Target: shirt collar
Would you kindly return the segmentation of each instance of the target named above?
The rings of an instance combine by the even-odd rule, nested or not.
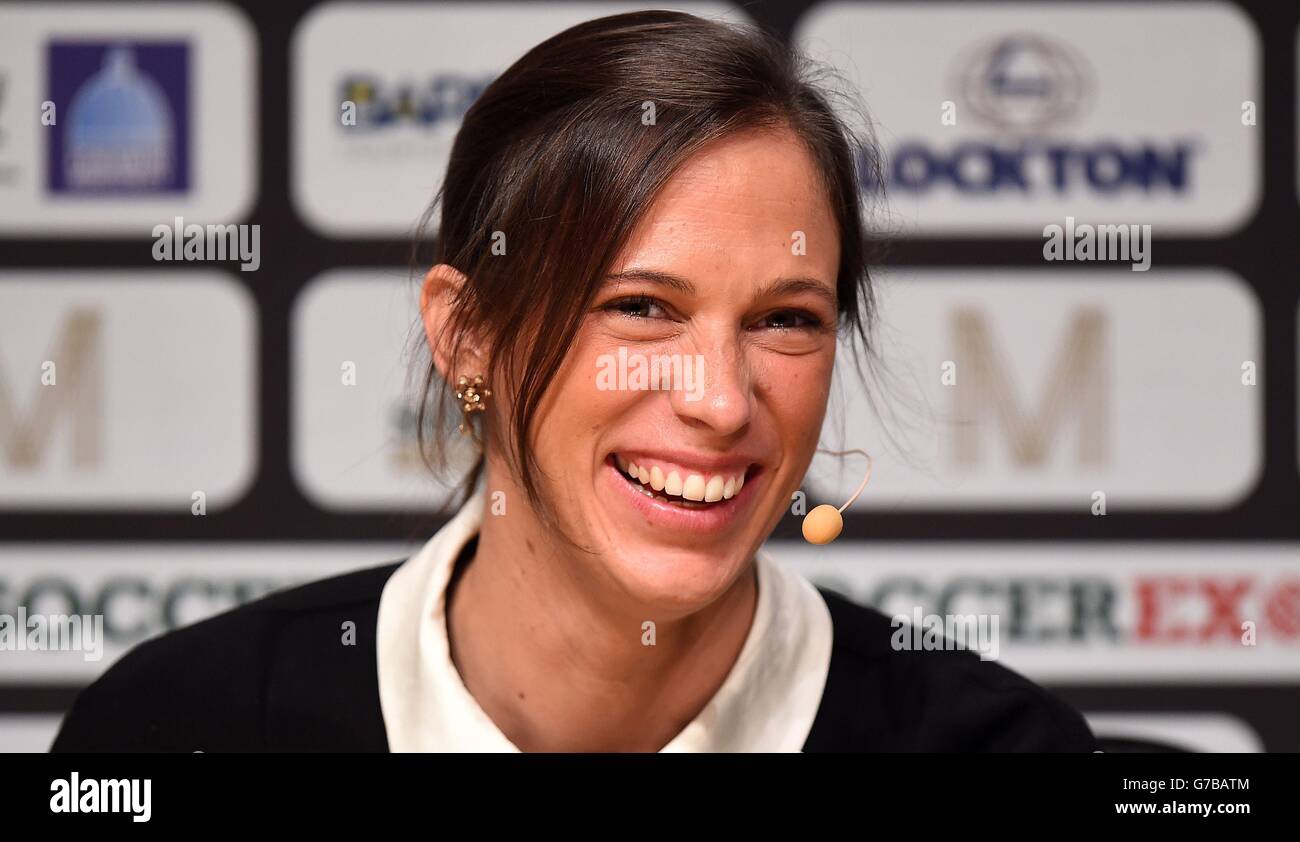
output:
[[[446,627],[445,592],[460,552],[478,532],[485,499],[480,489],[453,518],[392,574],[381,593],[377,625],[377,663],[381,708],[391,752],[513,752],[519,749],[499,730],[467,690],[451,658]],[[801,750],[816,716],[829,668],[832,639],[831,617],[823,599],[810,583],[760,552],[757,556],[758,596],[754,619],[739,655],[725,681],[699,714],[661,750],[665,752],[785,752]]]

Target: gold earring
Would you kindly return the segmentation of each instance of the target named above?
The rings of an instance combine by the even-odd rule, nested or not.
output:
[[[464,417],[458,428],[462,434],[469,434],[473,428],[471,422],[474,413],[483,412],[486,408],[486,399],[492,395],[490,389],[484,388],[484,378],[480,375],[476,375],[472,378],[462,375],[457,379],[456,399],[461,402],[461,407]]]

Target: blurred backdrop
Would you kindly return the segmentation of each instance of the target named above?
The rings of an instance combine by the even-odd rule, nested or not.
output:
[[[877,207],[871,226],[891,242],[879,279],[881,367],[865,389],[844,358],[823,446],[868,448],[877,458],[872,484],[847,514],[845,535],[826,548],[803,544],[792,514],[771,543],[774,554],[818,582],[890,613],[988,613],[1000,617],[1000,660],[1052,688],[1084,712],[1112,750],[1300,751],[1300,494],[1298,400],[1297,4],[1261,2],[827,2],[676,3],[671,8],[763,24],[824,62],[866,103],[882,153],[880,180],[862,185]],[[0,2],[0,617],[101,616],[102,652],[36,652],[0,630],[0,750],[44,750],[74,695],[134,643],[289,584],[400,558],[436,531],[447,490],[428,476],[416,451],[411,349],[417,322],[409,242],[436,189],[461,115],[493,77],[536,42],[582,20],[645,6],[600,2]],[[861,468],[818,459],[806,485],[810,505],[847,498]]]

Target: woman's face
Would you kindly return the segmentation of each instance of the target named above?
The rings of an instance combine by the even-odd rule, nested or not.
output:
[[[576,572],[664,611],[686,615],[726,593],[787,509],[814,453],[824,415],[836,349],[838,230],[812,160],[793,133],[768,131],[737,134],[708,147],[675,175],[642,221],[595,301],[536,419],[534,447],[540,469],[539,486],[565,534],[591,554],[578,553]]]

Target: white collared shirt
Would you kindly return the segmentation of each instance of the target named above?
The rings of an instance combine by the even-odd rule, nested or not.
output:
[[[446,623],[445,592],[460,552],[479,529],[485,500],[481,490],[439,531],[392,574],[381,593],[377,625],[377,656],[379,695],[389,747],[392,752],[518,752],[467,690],[451,659]],[[667,752],[796,752],[802,749],[819,708],[829,666],[832,642],[832,620],[822,597],[808,581],[759,552],[756,557],[758,592],[755,616],[741,651],[725,681],[699,714],[661,750]]]

